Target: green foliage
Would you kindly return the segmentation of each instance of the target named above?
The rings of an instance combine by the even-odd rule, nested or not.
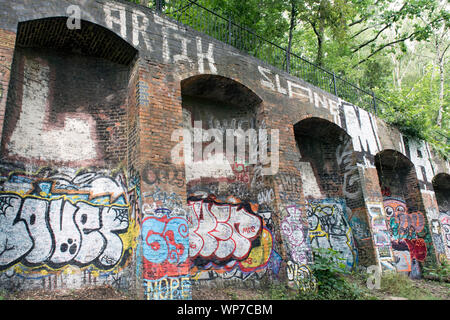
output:
[[[449,97],[448,65],[449,45],[450,14],[446,0],[413,0],[400,2],[396,0],[256,0],[168,0],[163,2],[165,9],[184,13],[181,21],[188,24],[198,18],[191,9],[193,3],[197,3],[238,24],[246,27],[262,37],[286,49],[290,43],[292,52],[324,67],[367,91],[374,91],[377,97],[387,102],[387,106],[383,106],[380,116],[389,123],[394,125],[407,136],[426,140],[441,157],[449,160],[450,144],[450,121],[448,111]],[[267,48],[259,43],[245,45],[248,52],[256,50],[265,52]],[[216,21],[220,33],[227,32],[227,21]],[[438,61],[443,69],[442,79],[437,71]],[[149,0],[149,6],[154,7],[157,0]],[[142,0],[127,0],[136,3],[142,3]],[[442,122],[438,121],[441,109]],[[445,88],[440,88],[441,82]]]
[[[409,87],[404,86],[402,89],[385,89],[384,92],[379,90],[378,95],[385,101],[389,101],[388,105],[383,107],[380,116],[389,123],[395,126],[407,136],[428,141],[433,147],[444,159],[448,159],[450,154],[450,146],[447,141],[450,136],[450,120],[447,113],[444,116],[441,128],[436,124],[436,120],[440,103],[438,91],[438,79],[433,68],[429,66],[424,76]],[[448,93],[449,85],[447,82],[446,87]]]
[[[343,262],[345,261],[339,252],[329,248],[319,248],[313,250],[314,263],[309,266],[317,282],[317,292],[309,292],[299,291],[297,299],[317,300],[340,299],[353,300],[361,297],[361,290],[356,284],[349,281],[346,276],[348,273],[346,270],[346,266]]]
[[[410,279],[407,275],[401,273],[392,272],[383,274],[381,281],[381,290],[387,294],[397,297],[401,297],[406,298],[410,300],[433,300],[437,299],[428,288],[418,285],[414,280]]]
[[[439,279],[439,281],[449,281],[450,279],[450,265],[445,258],[441,263],[442,264],[433,264],[432,266],[424,267],[424,275],[429,275],[435,277]]]

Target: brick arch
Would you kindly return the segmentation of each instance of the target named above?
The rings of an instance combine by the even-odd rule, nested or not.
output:
[[[335,123],[327,119],[322,118],[318,117],[307,117],[294,124],[294,130],[295,134],[306,135],[312,135],[323,140],[331,142],[338,142],[342,134],[347,138],[351,138],[347,131]]]
[[[189,217],[193,222],[190,251],[192,261],[191,272],[206,275],[213,270],[220,275],[225,265],[235,265],[231,268],[237,272],[265,272],[271,255],[273,243],[272,233],[275,232],[272,225],[264,225],[262,217],[258,213],[267,211],[259,195],[262,177],[256,168],[257,164],[252,161],[249,154],[250,144],[261,146],[249,134],[254,131],[254,137],[258,139],[258,129],[263,126],[261,109],[262,99],[250,89],[236,80],[218,75],[202,74],[181,80],[181,91],[184,128],[195,134],[199,121],[204,132],[216,132],[223,143],[220,150],[214,150],[214,156],[208,157],[205,153],[206,148],[212,145],[208,139],[202,143],[203,159],[198,159],[194,145],[194,155],[191,163],[185,162],[187,200],[189,205]],[[229,132],[233,133],[234,146],[232,155],[228,154]],[[244,142],[245,152],[244,158],[239,158],[239,142]],[[228,209],[229,215],[226,219],[218,215]],[[214,240],[215,236],[225,238],[231,236],[230,240]],[[222,230],[228,230],[230,236],[225,236]],[[238,236],[244,240],[238,241],[233,238]],[[214,231],[208,228],[216,224]],[[249,227],[239,229],[243,224]],[[198,221],[210,221],[205,224]],[[254,254],[262,250],[263,254]]]
[[[404,272],[413,278],[421,277],[423,266],[435,261],[435,251],[431,237],[428,219],[417,176],[414,164],[404,155],[396,150],[387,149],[378,153],[375,157],[375,164],[383,197],[383,203],[386,215],[387,227],[389,231],[391,244],[393,252],[395,265],[398,272]]]
[[[435,189],[450,189],[450,174],[444,173],[439,173],[435,175],[432,180],[434,190]]]
[[[2,138],[1,151],[4,158],[14,162],[31,162],[43,165],[54,164],[63,164],[71,166],[115,165],[126,159],[127,142],[127,113],[129,96],[130,76],[138,54],[137,50],[111,30],[97,24],[82,20],[80,30],[71,30],[67,28],[67,17],[52,17],[19,22],[11,71],[11,77],[5,111],[5,119]]]
[[[250,107],[255,107],[262,103],[262,99],[253,91],[249,88],[241,83],[233,79],[219,75],[202,74],[200,75],[196,75],[182,80],[181,85],[182,95],[195,97],[199,97],[220,102],[226,102],[236,106],[241,106],[244,104]]]
[[[62,17],[56,16],[19,22],[17,31],[16,46],[32,48],[52,48],[61,52],[68,53],[75,53],[93,57],[103,58],[119,64],[129,65],[136,58],[138,51],[129,43],[118,35],[113,31],[101,25],[85,20],[81,20],[81,28],[72,30],[67,27],[67,17]]]
[[[248,144],[246,144],[245,159],[237,159],[237,148],[235,144],[234,155],[231,159],[226,156],[226,140],[225,135],[227,130],[240,130],[247,132],[260,127],[262,118],[261,105],[263,100],[249,88],[236,80],[218,75],[202,74],[187,78],[181,81],[181,90],[183,117],[183,126],[192,131],[195,124],[201,122],[202,130],[217,129],[223,134],[223,149],[214,155],[214,160],[223,156],[227,157],[224,161],[220,160],[220,165],[214,166],[214,172],[208,172],[208,160],[202,159],[202,164],[198,166],[195,163],[199,163],[198,154],[194,151],[194,165],[186,167],[188,195],[200,191],[209,195],[219,196],[225,199],[231,196],[247,201],[256,200],[256,196],[252,195],[250,183],[250,175],[254,165],[247,165],[249,153]],[[208,188],[212,185],[220,184],[239,185],[246,191],[235,193],[226,186],[220,193],[216,187]]]
[[[332,185],[342,185],[341,166],[352,165],[356,165],[356,159],[353,155],[353,148],[351,138],[346,131],[331,121],[322,118],[314,117],[310,117],[300,121],[294,125],[294,134],[300,154],[300,162],[310,162],[315,173],[322,192],[322,197],[329,197],[342,196],[343,191],[340,187],[333,188]]]
[[[300,172],[302,176],[304,194],[307,204],[307,213],[310,231],[313,236],[309,238],[313,247],[321,247],[328,246],[342,253],[349,269],[356,267],[362,257],[363,265],[372,258],[365,254],[370,251],[364,249],[372,244],[363,242],[369,233],[369,226],[364,206],[364,202],[357,162],[356,154],[353,148],[351,136],[343,129],[331,121],[316,117],[311,117],[300,121],[294,125],[294,134],[300,154]],[[332,228],[326,231],[328,242],[324,241],[324,236],[317,230],[325,230],[327,226],[317,226],[322,213],[331,210],[333,219],[341,222],[339,232]],[[312,184],[315,180],[317,185]],[[362,256],[358,255],[361,250]]]
[[[375,155],[375,158],[379,160],[376,160],[381,163],[383,162],[393,167],[402,169],[405,168],[412,168],[415,166],[414,165],[408,157],[402,153],[396,150],[392,149],[384,149]]]
[[[424,210],[422,202],[420,199],[420,191],[417,177],[414,165],[408,157],[398,151],[391,149],[385,149],[375,155],[375,166],[377,170],[379,182],[384,199],[390,198],[394,198],[404,202],[407,208],[413,211]]]

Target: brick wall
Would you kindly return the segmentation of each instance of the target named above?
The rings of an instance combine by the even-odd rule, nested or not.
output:
[[[16,34],[13,32],[1,29],[0,30],[0,128],[4,129],[3,128],[4,116],[6,108],[6,100],[7,100],[10,75],[11,68],[13,57],[15,41]]]
[[[189,299],[193,291],[204,285],[260,286],[265,278],[305,290],[313,289],[317,285],[310,270],[312,246],[327,246],[318,231],[331,216],[344,233],[336,236],[337,244],[352,243],[341,248],[350,267],[375,265],[414,272],[410,251],[416,260],[426,262],[434,257],[433,248],[437,243],[429,231],[434,226],[428,217],[438,206],[445,209],[448,193],[436,193],[436,202],[432,198],[431,179],[440,173],[450,174],[450,165],[432,153],[424,142],[405,141],[400,132],[364,110],[231,47],[145,8],[127,2],[99,0],[94,3],[33,1],[18,1],[0,4],[0,65],[1,86],[0,117],[2,122],[1,201],[16,207],[34,205],[44,226],[46,212],[55,212],[60,199],[69,199],[66,212],[78,212],[70,204],[86,212],[75,217],[75,227],[87,223],[95,230],[88,239],[70,231],[74,226],[68,222],[65,230],[30,229],[28,238],[17,237],[29,226],[22,223],[12,226],[14,211],[2,223],[8,236],[22,246],[23,252],[0,257],[0,285],[10,288],[19,277],[6,277],[6,272],[21,272],[31,286],[40,286],[33,278],[36,270],[28,266],[57,267],[57,272],[50,271],[41,283],[46,288],[70,286],[69,279],[81,286],[101,280],[121,288],[139,291],[141,297],[149,299]],[[226,168],[199,166],[193,173],[184,161],[174,162],[171,155],[182,139],[173,132],[192,127],[191,120],[203,120],[204,130],[216,126],[232,129],[238,124],[277,133],[279,146],[265,145],[271,160],[280,159],[273,172],[263,175],[271,164],[234,163]],[[394,248],[391,244],[391,220],[384,210],[383,197],[388,191],[413,214],[420,235],[408,244]],[[65,17],[68,3],[79,5],[83,13],[82,30],[68,31]],[[71,235],[61,248],[67,256],[46,256],[44,249],[56,243],[45,242],[49,234],[65,235]],[[394,157],[384,158],[382,171],[375,155],[391,149],[413,164],[399,170]],[[104,251],[92,244],[101,234],[107,238]],[[35,240],[41,243],[39,253],[26,254]],[[441,239],[445,242],[445,220],[441,220]],[[97,229],[101,218],[109,229]],[[303,120],[312,122],[298,131]],[[419,239],[424,239],[427,256],[423,258],[424,247]],[[192,173],[202,178],[190,181]],[[29,214],[28,224],[37,218]],[[85,253],[92,249],[91,260]],[[240,245],[233,248],[231,239]]]

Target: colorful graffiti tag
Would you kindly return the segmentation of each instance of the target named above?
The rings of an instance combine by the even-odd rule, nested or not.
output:
[[[285,208],[286,215],[281,224],[281,230],[282,234],[286,237],[287,243],[292,261],[301,265],[308,263],[308,254],[309,248],[307,236],[307,226],[306,229],[302,221],[302,211],[295,206],[289,206]]]
[[[145,216],[142,222],[141,231],[143,275],[143,282],[145,290],[145,297],[149,300],[166,300],[189,299],[191,298],[189,271],[190,262],[189,257],[189,226],[187,220],[183,217],[173,216],[173,210],[166,208],[156,208],[151,215]]]
[[[189,230],[187,221],[179,217],[174,217],[170,218],[166,215],[161,218],[155,217],[146,217],[143,221],[141,230],[143,247],[144,265],[144,279],[159,279],[165,276],[172,276],[182,274],[188,274],[189,263],[188,259],[189,251]]]
[[[374,242],[376,250],[377,255],[381,266],[387,269],[392,270],[395,268],[392,265],[393,260],[393,256],[390,237],[389,232],[387,227],[386,218],[384,214],[384,210],[383,206],[380,201],[380,203],[367,203],[368,211],[370,216]]]
[[[49,171],[44,179],[42,170],[37,174],[11,173],[2,186],[3,190],[0,194],[0,270],[5,270],[18,264],[31,268],[37,267],[52,270],[70,265],[81,267],[92,265],[101,270],[110,270],[128,257],[131,243],[129,237],[134,231],[135,224],[131,219],[131,205],[129,201],[129,193],[125,185],[123,175],[112,177],[97,172],[81,172],[73,176]]]
[[[394,257],[396,267],[398,272],[408,272],[419,273],[417,261],[423,262],[427,256],[427,246],[424,239],[420,236],[425,227],[425,218],[421,212],[415,212],[409,213],[405,202],[398,199],[388,198],[383,201],[385,209],[390,236]]]
[[[330,248],[340,252],[348,269],[352,269],[357,263],[357,251],[354,242],[351,228],[345,216],[346,208],[345,200],[341,199],[329,198],[331,199],[312,200],[308,201],[307,208],[307,214],[309,226],[309,237],[312,248]]]
[[[439,219],[441,224],[441,231],[443,243],[446,253],[447,257],[450,258],[450,213],[449,211],[443,212],[445,211],[441,211],[439,215]]]
[[[255,214],[250,203],[222,203],[208,199],[190,198],[188,202],[191,212],[188,217],[190,228],[190,235],[189,239],[190,247],[189,254],[193,263],[191,271],[194,275],[203,271],[213,270],[222,274],[237,269],[244,273],[252,273],[266,266],[271,258],[273,243],[273,237],[270,230],[266,228],[263,218]]]

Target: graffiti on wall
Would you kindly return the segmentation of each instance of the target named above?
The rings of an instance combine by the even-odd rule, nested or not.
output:
[[[303,291],[314,291],[317,285],[316,280],[311,271],[307,266],[311,259],[311,253],[308,236],[308,222],[304,220],[301,209],[294,205],[290,205],[285,207],[282,211],[283,218],[280,225],[281,234],[284,238],[288,251],[289,259],[286,264],[286,272],[289,285]]]
[[[308,201],[307,208],[307,214],[309,226],[309,237],[312,248],[330,248],[341,253],[342,257],[345,261],[346,266],[349,270],[356,266],[357,262],[357,251],[355,246],[351,228],[345,215],[346,209],[345,200],[341,199],[329,198],[331,199],[313,200]]]
[[[281,233],[285,238],[290,253],[290,257],[295,264],[304,265],[308,263],[308,253],[309,249],[308,238],[308,233],[307,226],[305,227],[303,222],[301,210],[295,206],[289,206],[284,209],[286,214],[280,225]]]
[[[34,175],[20,172],[12,173],[3,181],[0,197],[0,270],[4,270],[19,264],[31,268],[45,268],[52,270],[72,265],[82,267],[92,265],[101,270],[110,270],[129,257],[131,246],[135,245],[134,235],[137,227],[134,222],[132,208],[129,201],[129,193],[122,174],[112,177],[103,173],[82,171],[74,176],[46,171],[55,174],[42,177],[44,170]]]
[[[144,279],[144,284],[145,294],[148,300],[187,300],[191,299],[191,282],[189,276],[182,276],[178,277],[164,277],[159,279],[153,280]]]
[[[193,258],[197,257],[221,260],[231,259],[240,260],[247,256],[251,248],[252,241],[260,234],[262,227],[262,223],[261,218],[249,212],[242,207],[228,204],[222,205],[200,200],[189,202],[191,209],[191,214],[189,217],[190,226],[193,231],[190,237],[190,251]]]
[[[401,272],[420,273],[417,261],[423,262],[427,255],[427,246],[422,236],[425,226],[425,218],[421,212],[409,212],[404,201],[398,199],[386,198],[383,202],[385,209],[390,236],[391,244],[393,251],[395,263],[397,270]]]
[[[360,185],[360,181],[358,167],[354,161],[353,154],[353,149],[352,140],[344,135],[340,137],[342,143],[336,147],[336,156],[337,162],[343,173],[343,185],[342,187],[344,195],[349,199],[356,199],[362,195],[362,191]]]
[[[450,212],[448,211],[441,211],[439,215],[439,220],[440,220],[443,243],[444,246],[446,251],[447,257],[450,257]]]
[[[201,37],[196,37],[194,41],[185,34],[186,30],[178,25],[155,14],[145,13],[136,7],[130,12],[132,21],[128,21],[127,6],[114,2],[108,2],[103,6],[105,17],[105,21],[106,25],[109,29],[117,32],[122,38],[130,40],[134,46],[152,53],[156,46],[162,47],[160,51],[162,60],[166,63],[187,63],[198,68],[198,72],[201,74],[207,70],[213,74],[217,74],[217,69],[214,57],[214,43],[204,44]],[[150,34],[156,31],[149,29],[153,26],[159,28],[162,36],[158,44]],[[170,46],[176,41],[177,46]]]
[[[184,172],[174,167],[171,167],[167,169],[156,168],[150,164],[152,163],[147,163],[143,171],[142,180],[149,185],[157,185],[166,184],[173,185],[179,187],[184,187],[185,183],[185,179]]]
[[[425,219],[422,213],[418,212],[408,213],[406,206],[404,202],[399,200],[392,199],[384,201],[385,209],[391,233],[391,238],[394,240],[409,239],[413,239],[417,238],[417,234],[423,231],[425,224]]]
[[[274,176],[274,182],[278,187],[278,191],[280,198],[281,202],[287,204],[287,203],[291,204],[295,204],[298,200],[298,195],[302,189],[302,181],[298,174],[294,173],[281,172]]]
[[[153,187],[148,189],[148,191],[143,192],[143,212],[146,214],[153,214],[160,215],[164,212],[159,208],[164,208],[169,209],[171,215],[178,215],[183,216],[187,214],[183,208],[184,204],[183,199],[175,192],[169,192],[162,189],[158,186]]]
[[[166,208],[157,208],[154,215],[144,217],[141,229],[141,235],[143,258],[143,277],[146,299],[150,300],[167,300],[190,299],[191,295],[189,272],[189,228],[188,223],[184,217],[171,216],[171,210]]]
[[[203,271],[213,270],[224,275],[231,272],[235,275],[237,269],[243,278],[251,274],[262,269],[268,264],[272,257],[273,237],[267,226],[264,218],[255,213],[256,207],[247,202],[237,203],[223,203],[210,199],[190,198],[188,202],[190,209],[188,218],[190,229],[189,244],[190,248],[189,252],[193,265],[191,271],[195,276],[200,277]]]
[[[183,218],[179,217],[169,217],[165,215],[161,218],[152,216],[144,218],[141,229],[143,247],[144,267],[144,279],[159,279],[165,276],[175,276],[181,274],[188,274],[189,263],[188,259],[189,253],[189,229],[187,221]]]
[[[441,261],[447,259],[447,254],[445,242],[445,236],[443,228],[441,224],[440,216],[438,208],[430,205],[426,208],[427,216],[430,226],[430,231],[433,245],[438,258]]]
[[[317,290],[317,280],[307,265],[302,265],[288,260],[287,265],[287,277],[290,282],[294,283],[295,287],[304,292],[309,292]]]
[[[382,203],[368,203],[367,206],[370,217],[370,221],[372,228],[373,235],[373,239],[376,249],[376,253],[380,262],[381,266],[382,266],[390,270],[394,269],[393,268],[392,264],[393,260],[393,256],[390,237],[386,222],[386,218],[384,214],[384,209]]]

